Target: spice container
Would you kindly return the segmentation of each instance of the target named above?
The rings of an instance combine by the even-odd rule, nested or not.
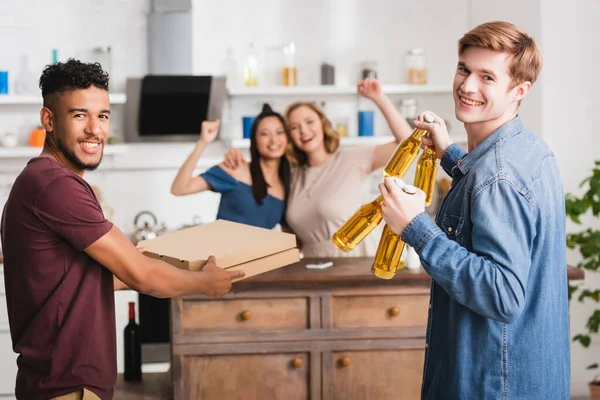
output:
[[[426,84],[428,80],[428,76],[427,63],[426,53],[425,49],[411,49],[408,53],[406,57],[406,61],[407,81],[408,84]]]
[[[377,62],[375,61],[365,61],[361,62],[361,73],[362,79],[373,78],[377,78]]]

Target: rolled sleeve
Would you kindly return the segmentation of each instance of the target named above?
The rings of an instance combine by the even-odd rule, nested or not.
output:
[[[407,225],[402,234],[402,240],[407,244],[414,248],[419,253],[421,250],[430,239],[435,236],[443,233],[440,229],[430,217],[424,212],[422,212]]]
[[[465,156],[467,152],[454,142],[446,149],[440,161],[440,164],[446,173],[451,176],[451,170],[457,165],[459,160]]]

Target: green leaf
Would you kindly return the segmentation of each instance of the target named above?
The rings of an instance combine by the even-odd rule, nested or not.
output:
[[[572,294],[578,290],[578,287],[576,286],[568,285],[568,299],[571,300],[572,296]]]
[[[600,324],[600,308],[599,310],[595,310],[595,312],[590,317],[588,321],[587,326],[590,332],[594,333],[598,333],[599,332]]]
[[[586,369],[590,370],[591,369],[595,369],[599,367],[599,364],[598,363],[594,363],[594,364],[589,365]]]
[[[573,339],[574,342],[579,341],[583,347],[588,348],[591,342],[589,335],[578,334],[580,335],[576,335]]]
[[[583,290],[578,299],[582,303],[586,298],[590,298],[596,302],[600,302],[600,288],[599,290],[591,291],[587,289]]]

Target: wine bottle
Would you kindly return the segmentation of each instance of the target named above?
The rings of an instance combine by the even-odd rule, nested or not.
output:
[[[139,381],[142,379],[141,370],[141,341],[140,328],[135,319],[135,302],[129,302],[129,322],[124,331],[124,381]]]

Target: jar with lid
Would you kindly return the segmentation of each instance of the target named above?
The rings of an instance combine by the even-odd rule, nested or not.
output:
[[[413,126],[413,121],[417,118],[418,114],[418,104],[416,99],[412,99],[404,99],[400,101],[399,106],[399,110],[402,116]]]
[[[426,50],[421,48],[415,48],[417,49],[412,49],[407,53],[406,58],[407,84],[426,84],[428,80],[427,59],[426,54]]]
[[[360,67],[361,65],[361,79],[373,78],[377,79],[377,68],[378,66],[376,61],[367,60],[362,62],[361,61]]]

